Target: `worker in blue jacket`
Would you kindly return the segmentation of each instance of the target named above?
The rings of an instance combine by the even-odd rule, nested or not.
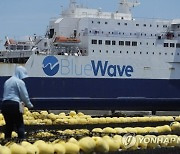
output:
[[[16,67],[14,75],[7,80],[4,85],[3,101],[2,106],[2,113],[4,117],[6,123],[5,132],[5,138],[11,138],[12,131],[15,129],[13,128],[17,129],[18,137],[18,138],[22,139],[25,138],[24,131],[23,112],[23,108],[25,104],[29,109],[33,108],[33,106],[31,102],[30,101],[29,96],[27,91],[26,86],[23,80],[21,80],[28,77],[26,69],[22,66],[17,66],[19,67]]]

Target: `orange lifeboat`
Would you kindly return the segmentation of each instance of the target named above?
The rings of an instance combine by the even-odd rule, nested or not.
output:
[[[17,43],[15,40],[11,39],[10,39],[6,41],[4,45],[5,46],[12,45],[16,45]]]
[[[76,38],[70,38],[62,36],[58,37],[56,37],[54,41],[54,43],[80,43],[80,40]]]

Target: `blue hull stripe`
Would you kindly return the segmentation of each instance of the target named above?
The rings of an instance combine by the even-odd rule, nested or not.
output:
[[[35,104],[36,108],[55,109],[70,109],[74,108],[85,109],[112,109],[110,108],[119,109],[125,109],[148,110],[154,108],[168,109],[171,110],[170,107],[178,111],[177,107],[180,107],[180,80],[167,80],[133,79],[105,79],[73,78],[28,78],[25,80],[30,96],[30,97]],[[1,87],[3,87],[3,84],[7,77],[0,77],[0,83]],[[2,94],[3,88],[1,88],[0,91],[0,98],[2,98]]]

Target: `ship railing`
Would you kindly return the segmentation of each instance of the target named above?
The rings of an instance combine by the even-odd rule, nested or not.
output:
[[[131,34],[131,36],[128,32],[128,34],[124,33],[123,35],[121,31],[121,34],[108,34],[108,33],[106,34],[102,34],[98,33],[100,34],[92,33],[84,33],[83,36],[99,36],[108,37],[112,37],[117,38],[115,37],[122,38],[139,38],[154,39],[158,37],[154,35],[155,36],[151,36],[151,34],[148,35],[148,34],[136,32]]]
[[[1,58],[17,58],[30,57],[32,53],[32,52],[30,49],[29,51],[25,51],[19,52],[20,51],[6,52],[1,52]]]

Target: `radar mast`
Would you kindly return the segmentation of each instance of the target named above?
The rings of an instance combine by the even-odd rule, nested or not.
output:
[[[131,8],[136,6],[140,5],[140,2],[136,1],[138,0],[134,1],[131,1],[131,2],[127,0],[120,0],[119,4],[119,8],[118,12],[120,13],[131,14]]]
[[[69,8],[70,7],[71,8],[75,8],[76,6],[76,0],[70,0]]]

